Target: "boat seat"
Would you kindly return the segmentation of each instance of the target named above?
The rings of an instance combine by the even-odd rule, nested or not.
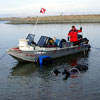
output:
[[[60,41],[60,39],[56,39],[55,44],[58,48],[59,47]]]
[[[59,44],[59,47],[62,48],[62,44],[67,42],[66,41],[65,39],[62,39]]]

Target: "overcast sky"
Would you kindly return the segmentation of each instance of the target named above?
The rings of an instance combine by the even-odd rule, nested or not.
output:
[[[17,16],[15,15],[19,16],[23,16],[27,15],[28,16],[35,16],[40,15],[40,12],[39,12],[41,8],[42,7],[43,7],[47,10],[46,11],[45,15],[57,15],[64,14],[62,15],[69,14],[86,14],[91,13],[89,14],[93,13],[98,14],[96,13],[100,14],[100,0],[0,0],[0,15],[6,15],[6,16],[8,15]]]

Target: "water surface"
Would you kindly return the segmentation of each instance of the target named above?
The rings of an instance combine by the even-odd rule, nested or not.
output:
[[[32,63],[19,63],[11,57],[6,53],[5,53],[8,48],[14,47],[18,46],[18,43],[19,39],[26,38],[27,35],[33,31],[33,29],[34,25],[16,25],[4,24],[4,22],[0,22],[0,73],[0,100],[100,100],[100,48],[100,38],[99,32],[100,28],[100,24],[99,23],[91,24],[82,24],[83,30],[82,35],[83,33],[83,36],[88,38],[92,47],[91,50],[84,55],[84,53],[74,54],[76,55],[69,56],[54,60],[52,65],[44,66],[41,70],[40,66]],[[72,25],[76,25],[77,28],[80,28],[80,24],[45,24],[43,25],[37,25],[35,32],[36,38],[35,36],[35,41],[38,41],[38,38],[42,35],[44,35],[52,37],[63,38],[67,39],[67,35]],[[66,67],[73,67],[75,63],[82,64],[88,64],[88,71],[84,72],[81,72],[79,76],[76,78],[71,78],[71,77],[66,80],[64,80],[64,75],[60,74],[57,77],[51,74],[51,71],[57,68],[61,71]],[[4,56],[4,57],[1,56],[5,55]]]

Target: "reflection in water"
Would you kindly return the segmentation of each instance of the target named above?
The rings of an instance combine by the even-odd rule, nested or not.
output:
[[[77,65],[78,64],[88,64],[88,60],[89,52],[87,52],[84,56],[84,53],[80,53],[68,56],[64,57],[54,60],[53,64],[57,66],[58,65],[59,66],[60,65],[64,65],[65,67],[69,67],[67,66],[72,67],[73,67]]]
[[[32,74],[33,72],[34,74],[35,69],[36,71],[38,67],[36,65],[32,63],[18,63],[14,68],[13,66],[12,70],[11,74],[14,76],[28,76]]]
[[[42,74],[42,75],[40,75],[41,78],[43,74],[44,74],[47,75],[45,74],[49,75],[46,73],[50,73],[52,70],[57,69],[61,69],[62,70],[66,67],[70,69],[71,68],[77,65],[78,63],[83,64],[88,64],[88,58],[87,60],[89,53],[88,55],[88,51],[87,54],[84,55],[84,53],[81,53],[65,57],[64,57],[57,59],[54,60],[53,63],[47,66],[42,66],[42,71],[40,67],[41,66],[31,63],[19,63],[15,66],[12,68],[12,70],[11,75],[14,76],[28,76],[35,72],[36,71],[38,71],[38,74]]]

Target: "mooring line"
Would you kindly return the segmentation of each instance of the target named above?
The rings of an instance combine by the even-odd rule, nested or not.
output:
[[[3,59],[6,54],[6,52],[0,57],[0,61]]]
[[[100,48],[92,47],[90,47],[98,50],[100,50]]]

